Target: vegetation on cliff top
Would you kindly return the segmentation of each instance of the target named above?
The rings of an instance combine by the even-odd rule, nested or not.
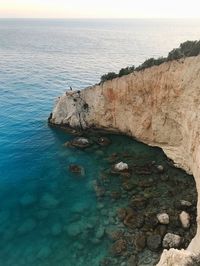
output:
[[[143,63],[137,67],[134,66],[123,68],[118,72],[120,73],[110,72],[106,74],[101,77],[101,83],[105,82],[105,81],[114,79],[115,78],[124,76],[129,74],[135,71],[139,71],[157,65],[157,66],[165,62],[176,60],[187,57],[196,56],[200,54],[200,40],[198,41],[187,41],[183,43],[180,44],[179,48],[176,48],[169,52],[168,56],[166,57],[161,57],[156,59],[152,58],[148,59]]]

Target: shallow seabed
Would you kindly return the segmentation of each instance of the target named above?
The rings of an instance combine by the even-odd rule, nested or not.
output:
[[[55,129],[51,129],[60,141],[55,158],[44,157],[47,162],[39,179],[29,176],[21,181],[20,187],[14,184],[6,191],[1,191],[0,231],[1,235],[0,254],[0,265],[10,266],[15,265],[19,266],[28,265],[47,266],[96,265],[119,265],[123,262],[127,263],[131,256],[140,265],[153,265],[157,262],[161,249],[156,252],[151,251],[137,239],[144,238],[159,231],[158,226],[154,224],[152,216],[162,211],[166,211],[171,215],[172,224],[164,229],[168,232],[173,232],[185,236],[185,246],[195,233],[195,224],[187,231],[182,230],[178,220],[179,210],[175,207],[181,199],[194,202],[195,186],[193,178],[181,170],[174,168],[160,149],[150,147],[124,136],[112,135],[107,136],[111,141],[110,145],[103,147],[95,143],[96,136],[89,136],[94,145],[83,150],[63,145],[74,137]],[[135,212],[136,225],[125,225],[119,218],[119,211],[130,206]],[[111,169],[113,164],[122,161],[128,163],[132,174],[120,175],[113,173]],[[84,167],[83,174],[71,173],[69,167],[72,163]],[[164,166],[164,173],[159,173],[155,167],[160,164]],[[119,239],[125,241],[125,247],[117,247]]]

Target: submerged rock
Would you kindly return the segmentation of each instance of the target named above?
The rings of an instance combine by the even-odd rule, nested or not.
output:
[[[161,236],[157,234],[156,235],[152,235],[148,236],[147,241],[147,247],[152,251],[158,251],[158,250],[161,246]]]
[[[91,144],[87,138],[82,137],[78,137],[74,139],[73,140],[68,142],[65,144],[63,145],[68,146],[72,146],[77,148],[81,148],[81,149],[89,147]]]
[[[62,227],[60,223],[57,223],[53,225],[51,229],[51,232],[53,236],[57,236],[61,234],[62,232]]]
[[[141,233],[139,233],[136,235],[135,242],[135,246],[138,251],[142,251],[146,246],[146,239],[145,234]]]
[[[127,244],[125,240],[124,239],[120,239],[118,240],[113,244],[111,248],[111,252],[113,256],[120,256],[124,254],[124,253],[127,249]]]
[[[45,193],[42,197],[40,201],[40,203],[43,208],[52,209],[50,208],[55,208],[59,205],[59,201],[51,194],[49,193]]]
[[[71,237],[77,237],[80,233],[81,235],[82,229],[82,227],[80,222],[76,222],[78,223],[72,223],[67,226],[65,230],[66,230],[67,234]]]
[[[40,250],[37,255],[37,258],[40,259],[45,259],[49,257],[51,253],[51,248],[49,246],[45,246],[45,244]]]
[[[162,241],[163,248],[168,248],[166,249],[173,248],[179,248],[181,246],[182,242],[182,238],[178,235],[170,233],[168,233],[164,236],[163,243]]]
[[[104,235],[105,231],[105,228],[102,226],[100,226],[97,230],[95,236],[97,239],[101,239]]]
[[[37,199],[34,195],[26,193],[21,197],[20,202],[20,204],[25,207],[28,206],[32,205],[33,204],[37,201]]]
[[[107,137],[100,137],[97,142],[99,142],[97,143],[101,146],[109,146],[107,145],[111,144],[110,138],[109,140]]]
[[[75,164],[70,164],[69,166],[69,170],[73,173],[78,174],[82,176],[86,175],[85,174],[85,170],[82,166]]]

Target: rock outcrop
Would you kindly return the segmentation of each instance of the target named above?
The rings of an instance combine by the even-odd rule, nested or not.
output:
[[[102,84],[87,88],[81,91],[67,92],[59,98],[56,104],[51,117],[50,122],[58,125],[66,125],[73,128],[79,127],[83,129],[92,128],[102,129],[119,132],[133,137],[149,145],[161,147],[168,157],[172,159],[178,167],[185,169],[188,173],[192,173],[195,177],[197,190],[199,192],[199,196],[197,208],[198,212],[197,223],[197,234],[188,247],[187,256],[188,258],[188,252],[200,254],[200,145],[200,56],[196,56],[176,61],[172,61],[137,72],[105,82]],[[165,262],[164,255],[173,256],[173,251],[164,253],[161,260]],[[183,265],[179,259],[179,265]],[[163,263],[160,262],[160,265],[167,265]]]

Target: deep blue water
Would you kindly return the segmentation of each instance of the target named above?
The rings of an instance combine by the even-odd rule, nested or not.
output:
[[[169,20],[0,20],[0,203],[0,233],[1,237],[0,250],[0,265],[8,266],[37,265],[47,265],[72,266],[75,260],[77,265],[98,265],[98,260],[107,248],[106,243],[99,247],[91,249],[92,245],[85,248],[85,254],[79,256],[73,252],[79,247],[73,247],[66,232],[74,212],[84,211],[85,217],[90,217],[89,210],[96,214],[96,199],[90,185],[91,181],[96,177],[98,170],[104,165],[103,160],[88,153],[66,149],[62,144],[73,137],[58,130],[49,128],[47,124],[47,118],[52,109],[55,98],[70,86],[77,88],[83,88],[99,81],[100,76],[109,71],[118,71],[121,67],[141,63],[149,57],[165,56],[171,49],[178,46],[181,41],[199,39],[200,33],[200,21]],[[87,179],[74,180],[67,167],[69,163],[78,163],[85,166]],[[121,148],[130,141],[113,137],[117,147],[121,141]],[[137,152],[144,152],[145,147],[135,145]],[[153,154],[157,157],[157,151],[148,151]]]

